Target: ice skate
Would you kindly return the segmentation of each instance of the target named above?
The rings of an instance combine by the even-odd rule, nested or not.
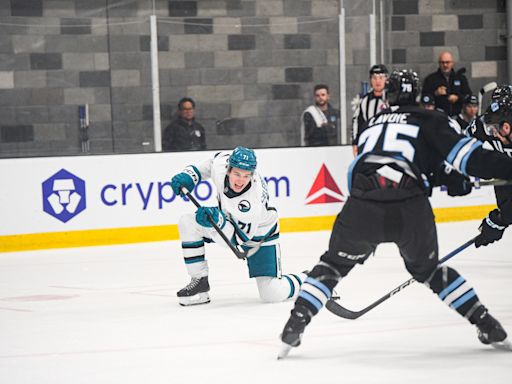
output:
[[[484,317],[481,323],[477,324],[477,330],[478,338],[483,344],[490,345],[497,349],[512,351],[512,343],[507,338],[507,333],[498,321],[493,317],[487,313]]]
[[[207,276],[199,278],[192,277],[190,283],[185,287],[179,291],[177,293],[179,304],[183,306],[197,305],[200,304],[206,304],[210,302],[210,300],[208,292],[210,289]]]
[[[280,359],[285,358],[288,354],[292,347],[298,347],[301,342],[302,335],[307,325],[310,321],[312,316],[309,310],[306,307],[298,305],[291,311],[291,315],[286,324],[280,337],[283,344],[277,358]]]

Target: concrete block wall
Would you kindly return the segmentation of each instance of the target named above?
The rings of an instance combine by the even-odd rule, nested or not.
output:
[[[504,0],[488,0],[484,1],[472,0],[394,0],[389,4],[391,21],[387,36],[388,46],[392,47],[388,55],[389,61],[393,67],[415,69],[422,78],[436,70],[438,56],[441,51],[448,50],[452,53],[456,62],[455,69],[466,68],[466,76],[474,93],[478,92],[481,87],[491,81],[508,82],[506,58],[506,17]]]
[[[152,2],[144,0],[0,0],[0,157],[47,155],[72,155],[81,153],[78,125],[78,105],[90,104],[90,153],[152,152],[153,147],[151,79],[149,45],[149,18]],[[158,17],[160,86],[162,129],[168,124],[176,110],[176,103],[183,95],[196,99],[198,120],[205,126],[208,148],[228,148],[239,144],[253,147],[296,146],[299,142],[299,121],[301,112],[311,101],[314,83],[330,84],[333,104],[339,103],[338,26],[339,0],[155,0],[155,12]],[[474,91],[490,80],[506,80],[505,17],[503,0],[383,0],[385,12],[385,62],[391,67],[411,67],[424,76],[436,69],[437,54],[443,49],[449,48],[458,60],[457,67],[465,66]],[[368,22],[371,0],[344,1],[347,15],[347,102],[360,90],[362,81],[366,81],[369,64]]]
[[[455,69],[466,68],[466,74],[473,92],[477,93],[482,86],[491,81],[508,82],[506,58],[506,17],[504,0],[478,1],[474,0],[383,0],[385,33],[384,38],[385,49],[383,53],[384,61],[390,70],[408,68],[417,71],[421,79],[437,69],[438,56],[441,51],[450,50],[456,59]],[[347,95],[354,95],[361,91],[361,83],[368,80],[368,67],[369,59],[368,44],[369,38],[368,15],[371,11],[371,1],[344,1],[347,11],[347,44],[349,48],[347,54],[347,80]]]

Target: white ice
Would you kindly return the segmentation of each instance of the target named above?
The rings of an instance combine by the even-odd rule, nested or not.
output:
[[[211,245],[206,249],[210,264],[211,304],[181,308],[174,293],[188,282],[178,241],[120,246],[97,247],[0,254],[0,384],[152,383],[328,383],[437,383],[511,383],[512,353],[495,350],[478,342],[474,327],[450,309],[425,287],[416,283],[357,320],[346,320],[336,317],[324,309],[312,322],[305,332],[302,345],[292,350],[286,360],[276,360],[280,345],[278,338],[293,303],[263,304],[259,302],[255,282],[248,279],[245,264],[220,247]],[[512,333],[512,233],[510,228],[501,241],[485,248],[469,248],[448,262],[473,284],[481,300],[508,330]],[[365,265],[355,270],[336,287],[344,306],[355,310],[362,308],[409,278],[394,246],[386,243]],[[312,267],[326,247],[329,231],[287,234],[282,235],[283,272],[298,272]],[[441,257],[475,235],[479,222],[438,224]]]

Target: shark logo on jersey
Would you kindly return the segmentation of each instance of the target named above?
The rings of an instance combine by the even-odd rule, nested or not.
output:
[[[339,188],[331,174],[324,163],[322,166],[306,198],[306,205],[312,204],[335,203],[339,202],[343,202],[343,194]]]
[[[248,212],[251,208],[251,204],[246,200],[241,200],[238,205],[238,209],[242,212]]]

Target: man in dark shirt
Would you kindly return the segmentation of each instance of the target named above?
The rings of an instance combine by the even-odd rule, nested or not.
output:
[[[459,114],[461,110],[463,101],[467,96],[472,94],[467,80],[464,74],[465,70],[461,69],[455,72],[453,68],[454,64],[453,58],[450,52],[442,52],[439,56],[439,69],[425,78],[423,85],[423,94],[434,94],[436,109],[440,109],[450,116],[455,116]]]
[[[325,146],[338,144],[338,123],[340,116],[340,112],[329,104],[330,97],[328,85],[319,84],[314,87],[314,92],[315,104],[308,107],[303,113],[301,119],[301,146]]]
[[[206,150],[205,131],[202,125],[195,121],[195,103],[193,99],[185,97],[180,100],[178,104],[178,117],[167,126],[163,134],[162,145],[164,151],[177,151],[200,150]]]

